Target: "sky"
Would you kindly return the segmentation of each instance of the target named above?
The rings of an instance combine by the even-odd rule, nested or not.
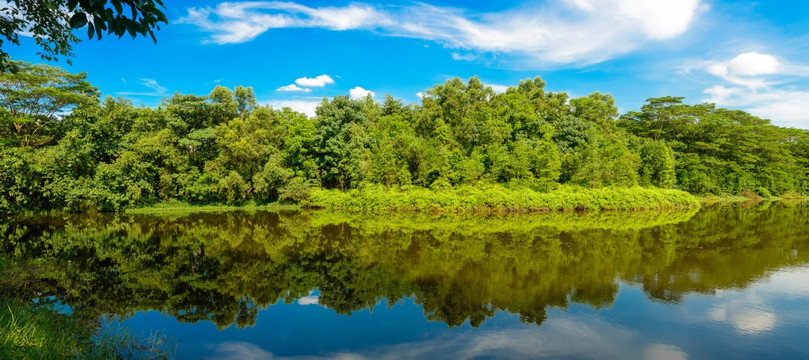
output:
[[[419,101],[420,92],[454,77],[467,78],[475,76],[498,92],[525,79],[541,76],[550,91],[563,91],[576,98],[596,91],[613,94],[621,112],[638,110],[648,97],[683,96],[688,104],[713,102],[722,107],[745,110],[782,126],[809,128],[809,1],[633,0],[557,0],[535,1],[502,0],[496,1],[372,2],[298,1],[166,1],[169,23],[158,32],[156,45],[150,38],[104,37],[101,41],[85,40],[75,45],[72,66],[62,60],[52,63],[73,72],[87,72],[89,81],[105,95],[128,98],[138,105],[155,106],[176,92],[205,95],[216,86],[253,86],[259,102],[278,108],[286,106],[311,115],[322,98],[343,95],[361,97],[370,94],[380,101],[387,93],[408,103]],[[4,46],[14,59],[43,63],[31,38],[21,38],[22,46]]]

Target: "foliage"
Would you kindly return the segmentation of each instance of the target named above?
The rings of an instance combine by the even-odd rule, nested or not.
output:
[[[616,119],[618,111],[610,94],[595,93],[570,100],[567,94],[546,91],[540,78],[526,80],[498,95],[474,76],[466,82],[456,78],[428,89],[420,104],[406,104],[388,95],[381,104],[372,98],[354,99],[344,96],[323,99],[313,118],[290,110],[258,105],[252,88],[218,86],[205,96],[176,93],[156,108],[135,107],[126,99],[98,99],[97,91],[86,82],[84,74],[72,75],[57,68],[19,63],[19,72],[0,75],[0,132],[0,212],[64,210],[71,211],[112,211],[174,201],[195,204],[223,204],[288,202],[359,208],[456,209],[513,207],[517,209],[628,208],[653,208],[694,203],[681,194],[661,202],[654,188],[680,190],[700,195],[727,195],[747,193],[776,196],[809,193],[809,131],[780,128],[744,112],[719,109],[710,104],[686,105],[677,97],[651,99],[637,112],[630,112]],[[358,198],[339,202],[333,189],[344,191]],[[568,200],[548,200],[570,195]],[[635,186],[650,188],[645,193]]]
[[[410,187],[402,190],[376,185],[370,185],[357,189],[346,191],[314,189],[306,205],[317,208],[356,210],[444,211],[471,212],[513,212],[567,210],[630,210],[693,207],[700,205],[696,199],[688,193],[677,190],[651,189],[636,187],[629,188],[611,187],[591,190],[569,186],[546,193],[520,187],[505,187],[501,185],[480,183],[474,186],[449,187],[442,189],[428,189],[417,187]]]
[[[43,145],[62,134],[57,120],[72,108],[81,105],[92,104],[96,99],[97,90],[86,81],[86,73],[71,74],[59,68],[46,65],[32,65],[21,62],[12,62],[13,65],[19,67],[19,71],[12,73],[0,73],[0,134],[3,140],[1,145],[26,147]]]
[[[717,108],[712,104],[686,105],[680,97],[649,98],[639,112],[630,112],[624,115],[618,123],[620,127],[637,136],[653,140],[640,146],[644,164],[641,170],[642,181],[647,184],[665,187],[673,182],[668,175],[672,169],[667,148],[673,152],[675,177],[673,181],[676,187],[696,194],[740,194],[744,192],[779,195],[790,191],[805,192],[802,186],[807,182],[806,158],[809,153],[800,149],[808,131],[770,125],[768,120],[761,119],[744,112]]]
[[[73,34],[73,30],[87,27],[87,34],[90,39],[97,37],[100,41],[103,31],[121,37],[127,33],[132,37],[149,35],[155,42],[154,30],[159,30],[161,23],[168,23],[166,15],[162,12],[163,0],[12,0],[5,3],[0,20],[0,46],[4,45],[4,41],[8,41],[15,45],[19,45],[19,35],[25,32],[29,33],[43,50],[39,54],[44,60],[54,60],[60,56],[68,57],[68,65],[72,54],[72,44],[78,42],[79,38]],[[18,64],[10,63],[8,53],[0,48],[0,71],[16,71]]]

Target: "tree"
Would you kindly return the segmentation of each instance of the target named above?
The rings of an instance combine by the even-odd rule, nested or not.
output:
[[[78,42],[79,38],[73,34],[73,29],[87,28],[88,37],[101,39],[103,31],[121,37],[127,33],[132,37],[149,35],[155,42],[154,30],[160,30],[159,23],[169,23],[166,16],[161,10],[164,0],[10,0],[0,11],[0,47],[7,41],[19,46],[19,34],[29,32],[43,51],[37,54],[46,60],[54,60],[61,56],[66,57],[69,65],[72,54],[72,44]],[[0,72],[15,68],[6,51],[0,48]]]
[[[662,142],[658,141],[649,141],[640,147],[641,166],[640,171],[641,181],[642,185],[651,185],[663,188],[670,188],[674,186],[676,178],[675,171],[675,159],[672,150]]]
[[[97,89],[86,82],[86,73],[72,74],[59,68],[41,64],[33,65],[22,62],[14,62],[19,72],[0,74],[0,127],[0,133],[9,145],[32,146],[41,145],[49,141],[54,123],[73,107],[97,101]]]

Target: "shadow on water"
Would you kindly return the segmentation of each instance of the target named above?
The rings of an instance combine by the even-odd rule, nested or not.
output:
[[[139,311],[157,310],[186,322],[211,321],[221,328],[236,324],[239,328],[255,325],[257,312],[281,301],[289,303],[319,289],[319,304],[343,315],[372,307],[387,298],[389,305],[408,297],[421,306],[427,318],[454,327],[468,322],[477,327],[501,309],[518,315],[524,323],[542,324],[550,307],[567,308],[572,302],[598,308],[613,305],[621,282],[638,285],[652,301],[675,303],[692,293],[711,294],[720,289],[743,288],[772,271],[809,262],[809,205],[792,203],[763,203],[750,207],[720,205],[682,211],[575,213],[495,216],[369,215],[332,212],[232,212],[217,214],[131,215],[32,215],[3,220],[0,225],[3,276],[0,289],[7,296],[54,299],[69,306],[76,315],[94,317],[109,314],[127,317]]]

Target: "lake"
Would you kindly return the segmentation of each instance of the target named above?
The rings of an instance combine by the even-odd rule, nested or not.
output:
[[[73,315],[106,319],[109,328],[145,335],[159,333],[175,341],[179,359],[354,359],[409,358],[485,359],[498,358],[643,359],[793,359],[809,357],[809,203],[766,203],[706,206],[701,209],[670,211],[522,214],[502,215],[364,214],[318,211],[132,214],[38,215],[19,216],[0,222],[1,253],[20,268],[4,284],[23,283],[33,297],[57,302]]]

